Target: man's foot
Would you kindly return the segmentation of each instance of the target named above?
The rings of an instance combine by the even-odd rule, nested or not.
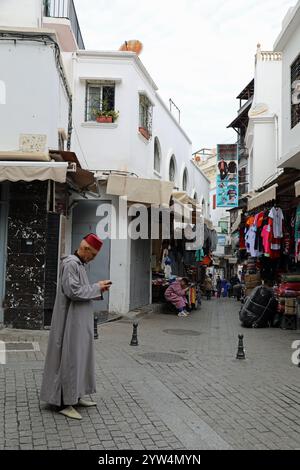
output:
[[[85,400],[80,398],[78,401],[78,405],[84,407],[98,406],[97,405],[97,403],[89,400]]]
[[[67,406],[69,407],[63,408],[63,409],[59,411],[59,413],[69,418],[74,419],[81,420],[82,418],[82,416],[71,406]]]

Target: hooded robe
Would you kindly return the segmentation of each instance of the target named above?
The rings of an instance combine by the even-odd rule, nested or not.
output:
[[[79,398],[96,392],[94,354],[94,317],[93,300],[103,300],[98,282],[90,286],[84,264],[76,255],[71,255],[62,259],[60,270],[60,279],[54,307],[46,357],[40,399],[50,404],[60,406],[63,400],[63,405],[73,405],[77,403]]]

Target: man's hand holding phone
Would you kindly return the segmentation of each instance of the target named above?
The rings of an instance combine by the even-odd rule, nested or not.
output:
[[[106,281],[100,281],[98,282],[101,292],[104,292],[109,290],[112,284],[113,283],[109,280],[104,280]]]

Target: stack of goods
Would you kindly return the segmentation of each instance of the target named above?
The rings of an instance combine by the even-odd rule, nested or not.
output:
[[[245,294],[247,298],[251,293],[254,288],[261,285],[261,279],[260,274],[261,273],[257,272],[256,262],[255,258],[250,257],[247,261],[247,268],[246,273],[244,277],[245,287],[246,291]]]
[[[280,285],[275,290],[276,295],[278,299],[278,310],[282,315],[281,327],[285,329],[297,329],[297,311],[298,299],[300,299],[300,274],[287,274],[282,276],[282,281]]]
[[[269,327],[273,325],[273,321],[276,310],[277,303],[274,294],[273,289],[268,288],[264,286],[260,286],[255,288],[242,307],[239,315],[242,326],[248,328],[252,327],[256,328],[260,328]]]
[[[152,300],[154,303],[157,302],[164,302],[164,293],[170,284],[170,283],[167,279],[163,278],[152,279]]]

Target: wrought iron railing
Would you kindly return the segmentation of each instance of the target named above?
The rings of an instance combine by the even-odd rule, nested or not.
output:
[[[79,49],[85,49],[85,48],[78,20],[76,11],[73,0],[44,0],[44,16],[48,17],[65,18],[69,19],[71,24],[72,30],[78,45]]]

